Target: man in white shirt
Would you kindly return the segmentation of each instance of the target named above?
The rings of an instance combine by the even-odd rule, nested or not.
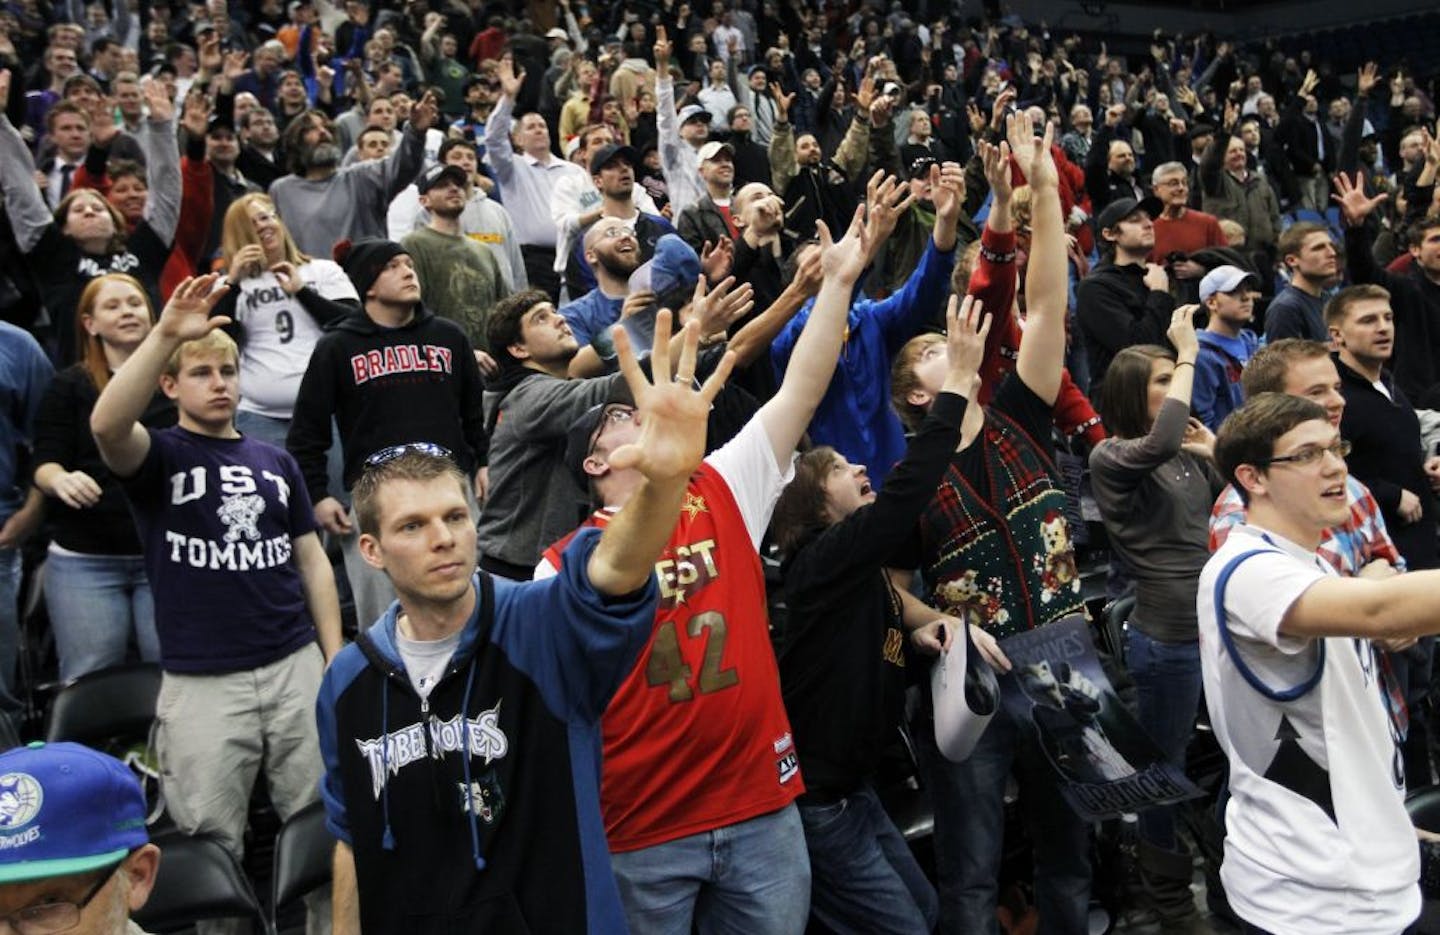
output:
[[[1404,774],[1399,748],[1402,715],[1385,690],[1372,640],[1413,638],[1437,630],[1433,601],[1440,588],[1440,571],[1423,571],[1381,579],[1341,577],[1315,553],[1324,530],[1348,519],[1345,454],[1349,449],[1318,404],[1298,396],[1260,393],[1225,421],[1215,446],[1216,462],[1248,503],[1246,524],[1236,527],[1206,565],[1200,577],[1197,606],[1205,696],[1215,734],[1229,760],[1231,797],[1226,814],[1227,835],[1221,877],[1231,906],[1250,928],[1280,935],[1399,932],[1416,918],[1420,908],[1418,843],[1404,807]]]
[[[698,202],[707,192],[699,174],[699,149],[707,142],[711,115],[698,105],[690,105],[676,114],[674,81],[669,69],[672,46],[663,27],[657,27],[657,39],[654,46],[657,71],[660,76],[657,82],[657,117],[658,145],[673,215],[677,217],[686,208]]]

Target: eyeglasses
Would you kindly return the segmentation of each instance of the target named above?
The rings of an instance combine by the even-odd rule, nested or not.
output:
[[[587,449],[587,456],[593,453],[600,436],[607,426],[632,422],[636,414],[636,409],[624,404],[610,404],[605,407],[595,428],[590,437]]]
[[[1172,178],[1156,183],[1156,187],[1179,188],[1183,188],[1188,187],[1188,180],[1183,178]]]
[[[1352,444],[1347,440],[1341,439],[1329,446],[1307,446],[1289,455],[1273,457],[1268,460],[1267,464],[1292,463],[1302,467],[1311,465],[1320,461],[1326,453],[1332,454],[1342,461],[1352,451]]]
[[[437,444],[426,442],[413,442],[391,446],[378,450],[366,458],[363,463],[363,468],[367,470],[375,468],[395,460],[408,454],[420,454],[453,460],[453,453],[449,449]]]
[[[60,901],[43,903],[27,907],[0,918],[11,929],[19,935],[50,935],[70,930],[79,925],[83,911],[109,882],[122,864],[123,860],[112,865],[79,902]]]

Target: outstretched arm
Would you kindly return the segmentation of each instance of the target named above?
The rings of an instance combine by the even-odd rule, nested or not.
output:
[[[1068,279],[1067,250],[1058,185],[1058,174],[1052,155],[1053,124],[1047,125],[1043,138],[1035,138],[1031,119],[1023,112],[1009,116],[1007,123],[1011,151],[1030,185],[1032,192],[1031,248],[1026,278],[1027,324],[1018,354],[1017,375],[1046,405],[1053,405],[1060,389],[1064,353]]]
[[[148,124],[140,138],[146,157],[149,195],[143,217],[160,241],[168,247],[173,246],[181,208],[182,186],[174,119],[174,107],[163,82],[153,81],[145,88],[149,109]]]
[[[210,274],[197,278],[188,278],[179,284],[162,312],[159,322],[137,349],[125,366],[118,369],[97,400],[91,415],[90,425],[102,457],[108,467],[119,477],[132,476],[140,467],[149,451],[150,436],[139,421],[154,394],[159,379],[172,353],[184,342],[202,337],[210,331],[229,324],[231,320],[223,316],[210,317],[210,312],[228,287],[214,288],[220,274]]]
[[[865,230],[865,209],[858,208],[846,236],[834,243],[824,222],[818,222],[824,281],[789,361],[779,391],[758,412],[771,443],[777,463],[784,471],[829,384],[841,351],[854,285],[864,268],[868,245]]]
[[[640,486],[607,526],[586,568],[589,581],[598,592],[614,597],[632,593],[644,585],[674,529],[689,478],[703,457],[709,407],[728,376],[735,360],[729,352],[700,389],[692,387],[701,328],[697,321],[686,325],[674,379],[664,377],[670,372],[670,314],[663,309],[657,316],[652,354],[653,371],[657,376],[653,385],[643,376],[623,326],[612,330],[623,373],[635,400],[640,422],[640,435],[634,443],[621,446],[609,455],[609,464],[618,471],[634,467],[644,477]]]

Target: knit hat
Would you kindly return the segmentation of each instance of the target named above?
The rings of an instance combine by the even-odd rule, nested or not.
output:
[[[353,242],[347,239],[337,242],[332,249],[332,256],[350,278],[363,304],[367,293],[380,273],[395,255],[409,254],[403,247],[394,241],[378,238],[364,238]]]
[[[83,873],[115,864],[149,841],[145,823],[147,808],[144,794],[136,775],[117,759],[75,743],[36,743],[0,754],[0,885]]]

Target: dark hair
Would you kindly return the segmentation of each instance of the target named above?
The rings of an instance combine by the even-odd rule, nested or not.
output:
[[[475,144],[471,140],[460,138],[447,138],[441,145],[438,151],[437,159],[439,163],[444,164],[447,156],[450,152],[458,148],[467,147],[473,152],[475,151]]]
[[[486,327],[486,337],[493,356],[503,365],[520,366],[522,362],[509,353],[508,347],[522,340],[521,321],[525,314],[538,305],[551,302],[550,296],[541,290],[532,288],[515,293],[500,300],[491,310]]]
[[[1360,284],[1346,287],[1335,294],[1325,306],[1324,319],[1327,326],[1336,326],[1342,323],[1353,305],[1363,301],[1380,300],[1388,302],[1392,296],[1389,291],[1380,286],[1372,284]]]
[[[467,489],[467,481],[460,469],[451,459],[437,455],[412,451],[364,470],[352,489],[352,503],[360,533],[379,537],[380,532],[378,495],[386,483],[399,480],[426,482],[443,477],[449,477],[455,481],[463,496]]]
[[[1431,214],[1415,220],[1405,227],[1405,238],[1408,245],[1412,247],[1419,245],[1429,231],[1440,226],[1440,214]]]
[[[1122,439],[1142,438],[1151,430],[1151,420],[1148,408],[1148,387],[1154,360],[1160,359],[1175,360],[1175,354],[1167,348],[1157,345],[1144,344],[1127,347],[1116,354],[1106,371],[1097,402],[1106,428],[1113,435]]]
[[[796,243],[782,266],[782,275],[785,282],[793,282],[797,275],[802,251],[812,245],[818,246],[820,242],[818,237],[813,236]]]
[[[1328,422],[1325,410],[1318,404],[1305,398],[1279,393],[1261,393],[1230,414],[1222,424],[1214,447],[1215,461],[1222,474],[1234,487],[1245,504],[1249,505],[1249,493],[1236,477],[1235,472],[1239,465],[1248,464],[1263,469],[1274,455],[1274,447],[1277,440],[1298,425],[1310,421]]]
[[[304,133],[313,123],[313,118],[318,118],[324,126],[331,128],[333,134],[334,124],[328,115],[322,110],[311,108],[300,113],[293,117],[283,130],[283,149],[288,154],[292,164],[291,171],[303,175],[303,167],[301,161],[302,140]]]
[[[1323,233],[1330,238],[1330,232],[1327,226],[1318,222],[1302,221],[1294,224],[1281,235],[1277,242],[1277,254],[1283,266],[1286,256],[1299,253],[1306,238],[1315,233]]]
[[[1248,399],[1264,393],[1285,393],[1286,374],[1294,363],[1329,356],[1330,351],[1327,345],[1318,341],[1296,338],[1286,338],[1268,344],[1256,351],[1242,371],[1242,388],[1244,396]]]
[[[784,488],[773,511],[770,530],[773,538],[782,553],[787,556],[793,556],[798,547],[811,535],[829,525],[825,516],[826,494],[824,485],[826,477],[836,461],[837,453],[831,446],[819,446],[801,455],[794,464],[794,478]]]
[[[135,177],[148,187],[147,169],[137,161],[123,158],[115,158],[107,161],[106,174],[112,184],[123,178]]]

